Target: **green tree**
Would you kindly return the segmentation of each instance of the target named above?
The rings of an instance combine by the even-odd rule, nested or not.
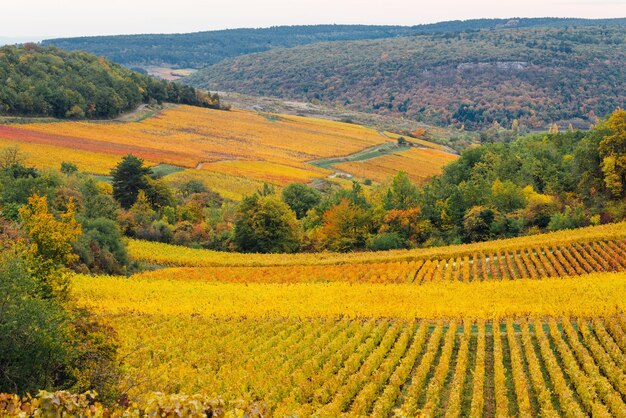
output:
[[[64,329],[67,319],[67,315],[55,300],[41,297],[40,293],[33,291],[40,286],[20,255],[12,251],[0,252],[0,336],[0,392],[17,393],[34,393],[42,389],[51,388],[59,384],[58,377],[65,369],[67,361],[67,351],[64,344],[65,340]]]
[[[136,224],[144,227],[149,225],[156,217],[156,213],[153,209],[144,191],[145,190],[140,190],[137,198],[135,202],[129,210],[129,213],[133,218]]]
[[[76,261],[77,256],[72,253],[72,247],[81,232],[80,226],[75,219],[72,201],[67,204],[67,211],[56,216],[49,212],[46,198],[35,196],[29,199],[28,204],[20,209],[21,229],[12,231],[6,224],[0,230],[0,336],[0,392],[29,393],[42,389],[47,390],[67,389],[80,392],[94,389],[109,402],[116,397],[118,375],[117,358],[117,349],[114,332],[98,323],[90,312],[75,307],[67,282],[67,267]]]
[[[319,204],[321,200],[321,193],[314,188],[300,183],[292,183],[283,189],[282,194],[282,200],[293,210],[296,215],[297,219],[301,219],[305,217],[308,211]]]
[[[473,242],[486,240],[490,238],[491,226],[496,217],[496,212],[490,208],[482,206],[474,206],[465,215],[463,224],[466,235],[468,241]]]
[[[83,233],[74,246],[74,250],[80,258],[80,262],[92,273],[99,274],[114,274],[118,275],[126,273],[126,268],[129,262],[128,257],[127,250],[117,223],[112,220],[105,218],[98,218],[94,219],[87,219],[82,224]]]
[[[370,237],[367,241],[367,249],[374,251],[385,251],[389,250],[407,248],[407,244],[405,239],[396,233],[391,232],[383,232]]]
[[[82,199],[82,210],[81,217],[89,219],[105,218],[112,220],[116,220],[119,210],[119,203],[109,194],[104,193],[100,188],[95,180],[91,177],[87,177],[79,187]]]
[[[587,222],[587,218],[582,207],[570,208],[572,207],[567,207],[564,213],[556,213],[550,217],[550,221],[546,228],[550,231],[553,231],[583,227]]]
[[[605,123],[606,128],[609,130],[609,134],[602,139],[599,145],[599,152],[602,159],[601,167],[605,177],[605,184],[614,197],[619,197],[623,195],[626,181],[626,110],[619,109],[610,116]]]
[[[154,209],[158,210],[162,208],[175,205],[175,200],[174,191],[161,179],[155,180],[149,177],[145,178],[147,185],[145,191],[146,195],[152,206]]]
[[[60,169],[61,173],[68,175],[74,174],[74,173],[78,172],[78,168],[75,163],[69,162],[62,162],[61,165]]]
[[[295,215],[288,205],[273,196],[261,196],[255,195],[244,198],[237,209],[234,231],[234,241],[238,250],[244,252],[266,253],[293,252],[297,250],[300,244],[300,229]]]
[[[149,168],[144,166],[143,160],[131,154],[129,154],[122,159],[122,161],[111,171],[113,190],[113,196],[121,205],[125,209],[129,209],[136,201],[140,190],[147,190],[149,183],[147,178],[153,171]]]
[[[384,204],[385,209],[390,210],[394,209],[399,210],[406,210],[414,208],[418,206],[418,190],[416,186],[412,184],[406,172],[400,171],[394,178],[390,187],[385,197]]]
[[[180,192],[183,197],[188,197],[193,194],[200,193],[204,193],[209,191],[205,184],[200,180],[192,179],[187,182],[180,187]]]
[[[523,190],[510,181],[503,182],[499,179],[496,179],[492,186],[492,202],[495,208],[503,212],[510,212],[525,207],[526,201]]]

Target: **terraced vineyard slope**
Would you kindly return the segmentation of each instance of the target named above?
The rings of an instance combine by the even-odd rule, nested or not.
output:
[[[18,145],[28,156],[28,162],[39,167],[58,167],[61,161],[73,162],[83,171],[106,176],[123,155],[131,153],[142,158],[151,165],[166,164],[186,169],[170,177],[171,181],[181,181],[197,177],[226,197],[237,198],[258,190],[264,181],[280,186],[293,182],[307,182],[332,175],[334,171],[317,167],[308,162],[326,158],[347,156],[378,145],[387,144],[394,146],[395,140],[372,129],[352,124],[294,116],[266,114],[240,110],[224,111],[181,106],[170,108],[138,122],[123,123],[119,122],[96,123],[76,122],[63,122],[11,125],[0,125],[0,147]],[[434,161],[425,169],[419,166],[404,167],[414,178],[422,180],[441,171],[443,165],[457,157],[443,151],[420,149],[412,152]],[[353,170],[355,175],[381,180],[382,176],[374,171]]]

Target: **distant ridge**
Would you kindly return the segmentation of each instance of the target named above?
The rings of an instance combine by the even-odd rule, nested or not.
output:
[[[571,26],[556,28],[535,27],[518,29],[448,32],[382,39],[321,43],[272,50],[228,59],[199,71],[181,81],[193,86],[214,91],[224,91],[341,106],[351,110],[406,117],[426,124],[478,130],[498,126],[511,127],[514,122],[530,129],[545,129],[555,122],[566,130],[570,124],[575,128],[588,128],[596,119],[626,106],[626,26]]]
[[[264,28],[247,28],[200,32],[184,34],[152,34],[84,37],[51,39],[42,41],[42,45],[52,45],[69,50],[81,50],[101,56],[126,66],[165,66],[177,68],[200,68],[217,63],[227,58],[278,48],[292,47],[320,42],[391,38],[402,36],[477,30],[509,28],[554,27],[602,25],[607,26],[626,26],[626,18],[604,19],[554,18],[513,18],[509,19],[476,19],[462,21],[458,20],[412,26],[336,25],[286,26]]]

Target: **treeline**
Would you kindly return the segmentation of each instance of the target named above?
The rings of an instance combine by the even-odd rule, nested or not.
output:
[[[33,44],[27,44],[21,47],[7,46],[0,48],[0,115],[19,116],[47,116],[59,118],[111,118],[132,110],[142,103],[156,103],[169,102],[216,108],[220,107],[219,96],[204,93],[194,88],[155,79],[132,71],[104,59],[82,52],[69,52],[53,47],[43,47]]]
[[[572,131],[520,136],[511,140],[513,134],[484,136],[490,143],[465,150],[459,159],[445,168],[444,173],[420,187],[411,184],[406,174],[400,173],[387,183],[368,188],[356,181],[350,190],[328,187],[316,188],[302,184],[290,184],[279,192],[269,185],[239,202],[226,201],[197,181],[191,181],[171,190],[162,180],[151,180],[150,171],[133,157],[127,157],[113,174],[113,195],[126,209],[118,219],[124,234],[138,238],[225,251],[268,252],[382,250],[478,241],[574,228],[626,219],[626,169],[622,163],[626,155],[626,111],[619,110],[589,132]],[[126,183],[132,178],[145,180],[136,182],[131,195]]]
[[[436,230],[436,241],[449,243],[478,241],[620,221],[626,218],[626,171],[622,162],[626,156],[626,110],[617,110],[610,117],[587,132],[575,131],[558,132],[555,127],[550,134],[532,134],[518,138],[509,143],[494,142],[465,150],[459,159],[444,168],[444,173],[428,182],[420,191],[419,203],[425,217]]]
[[[69,50],[83,50],[127,66],[169,66],[181,68],[200,68],[217,63],[227,58],[265,51],[274,48],[284,48],[321,42],[389,38],[422,34],[506,28],[580,26],[593,25],[626,25],[626,19],[593,19],[524,18],[520,19],[480,19],[461,21],[452,21],[412,26],[332,25],[294,26],[286,26],[252,29],[239,29],[211,31],[183,34],[154,34],[105,36],[53,39],[43,41],[42,45],[52,45]]]
[[[230,59],[206,68],[182,81],[196,87],[333,104],[356,110],[406,117],[428,124],[478,130],[497,124],[509,127],[515,122],[531,130],[542,129],[553,123],[566,127],[571,123],[574,127],[585,128],[618,107],[626,107],[626,95],[623,86],[626,81],[626,27],[590,27],[543,28],[456,32],[387,39],[327,43],[276,50]]]
[[[341,189],[331,183],[318,187],[295,183],[277,191],[271,184],[238,202],[228,200],[208,188],[200,180],[172,183],[160,178],[136,156],[128,155],[111,172],[112,184],[98,183],[92,177],[78,172],[71,163],[62,163],[61,172],[36,170],[25,165],[16,150],[4,150],[5,168],[0,178],[2,217],[11,220],[19,220],[19,211],[34,193],[47,198],[53,212],[62,212],[70,200],[74,203],[83,234],[72,246],[78,257],[71,265],[76,271],[123,274],[138,268],[128,261],[122,236],[223,251],[268,252],[385,250],[478,241],[531,234],[624,220],[626,215],[626,111],[618,110],[591,131],[566,131],[515,137],[509,130],[505,135],[484,137],[494,142],[464,150],[459,159],[445,167],[443,174],[418,187],[402,172],[386,183],[370,186],[355,181],[350,189]]]

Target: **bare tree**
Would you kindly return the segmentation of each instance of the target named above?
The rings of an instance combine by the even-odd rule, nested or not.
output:
[[[21,164],[26,159],[26,155],[22,152],[19,146],[10,146],[4,148],[0,150],[0,169],[4,170],[12,166],[17,164]]]

